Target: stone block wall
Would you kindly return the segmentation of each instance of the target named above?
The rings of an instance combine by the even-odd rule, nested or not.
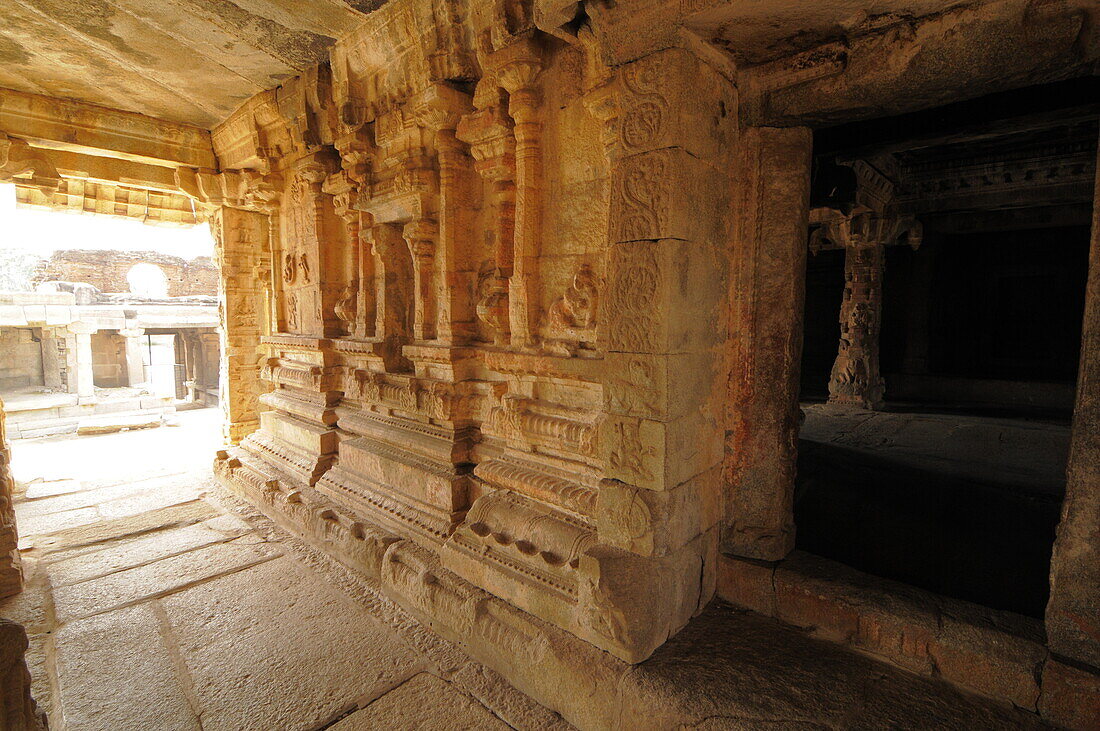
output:
[[[30,328],[0,327],[0,393],[31,386],[44,386],[42,344],[34,329]]]

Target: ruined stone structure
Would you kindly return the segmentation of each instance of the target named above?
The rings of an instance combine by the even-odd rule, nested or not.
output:
[[[0,392],[7,401],[8,426],[12,439],[73,432],[129,416],[154,416],[174,412],[176,398],[207,406],[218,405],[220,345],[218,333],[219,320],[215,298],[199,296],[159,299],[123,294],[104,294],[85,282],[43,282],[37,292],[0,292]]]
[[[86,283],[104,292],[127,292],[131,290],[128,277],[136,265],[152,265],[161,270],[167,283],[167,297],[202,296],[217,296],[218,269],[209,257],[199,257],[190,260],[150,251],[70,250],[58,250],[41,267],[35,277],[35,284],[53,281]]]
[[[921,600],[906,590],[857,593],[862,581],[795,549],[794,482],[805,263],[810,250],[844,249],[845,291],[829,396],[835,404],[876,408],[885,394],[878,354],[884,251],[923,240],[919,208],[901,205],[904,191],[935,184],[866,156],[837,160],[851,195],[840,201],[813,197],[814,130],[939,107],[964,99],[1090,76],[1100,60],[1100,8],[1087,0],[974,2],[802,3],[395,0],[336,22],[332,44],[295,68],[295,75],[243,99],[174,108],[159,96],[117,99],[125,111],[0,88],[0,175],[49,196],[78,179],[155,190],[168,208],[194,207],[217,237],[227,446],[214,461],[218,479],[293,532],[381,583],[387,595],[527,692],[580,726],[614,726],[601,709],[600,666],[579,666],[592,645],[629,664],[645,661],[717,596],[1071,727],[1100,723],[1100,566],[1098,466],[1100,228],[1095,221],[1072,452],[1044,629],[994,611]],[[1074,186],[1096,173],[1091,163],[1065,171]],[[1055,158],[1038,175],[1063,175]]]

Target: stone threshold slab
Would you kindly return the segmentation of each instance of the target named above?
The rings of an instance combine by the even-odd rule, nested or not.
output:
[[[1035,619],[945,597],[895,581],[872,576],[831,560],[796,550],[785,560],[773,563],[728,556],[720,557],[718,595],[729,602],[806,631],[814,637],[866,652],[914,673],[941,678],[965,689],[1036,712],[1040,696],[1040,677],[1047,658],[1042,623]]]

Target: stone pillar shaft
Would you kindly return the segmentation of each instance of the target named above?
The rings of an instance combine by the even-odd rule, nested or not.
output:
[[[730,401],[731,410],[725,475],[727,524],[722,549],[728,553],[763,560],[779,560],[794,548],[793,496],[797,453],[799,379],[801,352],[812,135],[808,128],[750,128],[743,131],[738,142],[735,256],[739,262],[740,279],[732,289],[731,311],[736,313],[733,362],[739,364]]]
[[[513,259],[513,274],[509,281],[510,330],[513,343],[522,347],[532,344],[536,334],[536,320],[539,310],[538,303],[531,301],[538,293],[538,254],[541,231],[540,215],[541,197],[540,187],[542,163],[540,142],[541,125],[538,121],[539,101],[538,94],[532,89],[520,89],[510,93],[509,112],[515,122],[516,153],[516,168],[515,248]]]
[[[216,239],[219,244],[217,254],[220,267],[219,293],[222,305],[220,400],[225,416],[224,430],[229,441],[236,444],[259,426],[259,394],[268,390],[259,380],[263,298],[260,285],[253,276],[260,262],[262,241],[268,236],[268,226],[273,218],[259,213],[224,207],[212,223],[218,228]],[[193,348],[194,379],[197,387],[204,379],[204,366],[197,348]],[[196,336],[192,341],[192,346],[202,341]]]
[[[1100,669],[1100,518],[1100,164],[1093,210],[1091,246],[1081,345],[1081,354],[1067,474],[1066,490],[1051,563],[1051,593],[1045,616],[1048,644],[1053,654]]]
[[[882,285],[885,247],[881,244],[863,246],[850,246],[845,249],[845,286],[840,312],[841,335],[838,354],[831,373],[829,385],[829,403],[857,406],[873,410],[881,408],[884,391],[884,385],[879,366],[879,335],[882,313]]]
[[[127,371],[127,384],[133,388],[146,382],[144,355],[144,329],[125,329],[118,332],[125,338],[125,356]]]
[[[76,369],[76,392],[81,400],[94,398],[94,383],[93,356],[91,342],[91,336],[98,330],[82,323],[75,323],[69,326],[75,335],[76,347],[75,351]]]
[[[6,436],[5,415],[3,402],[0,398],[0,598],[6,597],[21,592],[23,577],[20,555],[18,549],[18,538],[13,501],[14,483],[10,468],[10,450]]]

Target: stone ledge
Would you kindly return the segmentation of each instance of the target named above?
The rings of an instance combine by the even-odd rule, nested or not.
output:
[[[1068,665],[1051,658],[1044,665],[1042,677],[1042,695],[1039,702],[1040,713],[1044,719],[1069,729],[1100,729],[1100,675],[1085,669]]]
[[[1033,711],[1038,710],[1041,674],[1047,655],[1040,621],[940,596],[910,586],[865,574],[833,561],[797,551],[783,561],[774,564],[729,556],[720,557],[718,595],[727,601],[808,631],[812,636],[845,645],[882,658],[909,671],[945,680],[961,687]]]

